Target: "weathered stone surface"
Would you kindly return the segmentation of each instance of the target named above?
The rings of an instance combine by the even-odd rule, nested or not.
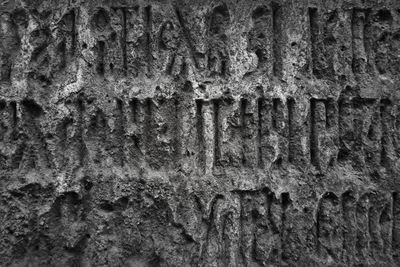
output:
[[[400,83],[400,2],[396,0],[332,0],[173,1],[100,1],[90,0],[57,1],[12,0],[0,2],[0,261],[3,266],[400,266]]]

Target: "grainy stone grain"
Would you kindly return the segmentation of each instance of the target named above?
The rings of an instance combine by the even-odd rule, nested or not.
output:
[[[80,0],[60,1],[11,0],[0,3],[0,266],[400,266],[400,258],[400,43],[400,2],[396,0],[325,0],[250,0],[164,0],[112,1]]]

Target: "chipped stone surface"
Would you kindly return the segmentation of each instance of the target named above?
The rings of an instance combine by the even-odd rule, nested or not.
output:
[[[287,1],[233,0],[102,1],[88,0],[57,1],[11,0],[0,2],[0,255],[1,266],[400,266],[400,260],[400,94],[400,2],[396,0]]]

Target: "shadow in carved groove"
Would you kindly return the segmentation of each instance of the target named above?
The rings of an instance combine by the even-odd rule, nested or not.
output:
[[[317,213],[317,250],[321,258],[331,259],[337,262],[340,258],[340,253],[342,246],[341,219],[341,210],[339,198],[335,194],[331,192],[326,192],[322,197],[319,203]]]
[[[275,194],[267,188],[256,191],[238,191],[225,197],[217,196],[211,204],[210,218],[207,221],[207,230],[205,234],[205,242],[202,249],[201,256],[202,262],[209,264],[214,264],[216,263],[228,266],[247,266],[273,264],[280,264],[282,261],[283,250],[288,249],[284,245],[286,237],[285,224],[286,212],[291,202],[288,193],[283,193],[280,198],[276,198]]]
[[[209,46],[207,56],[207,63],[210,74],[212,76],[218,75],[223,76],[227,75],[229,71],[229,55],[227,49],[228,40],[227,31],[229,26],[230,20],[230,14],[227,6],[225,4],[215,7],[213,10],[210,17],[209,32]]]

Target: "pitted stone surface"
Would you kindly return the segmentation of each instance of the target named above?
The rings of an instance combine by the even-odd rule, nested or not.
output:
[[[175,0],[104,1],[88,0],[57,1],[11,0],[0,3],[0,262],[4,266],[397,266],[400,262],[400,3],[396,0],[287,1]]]

